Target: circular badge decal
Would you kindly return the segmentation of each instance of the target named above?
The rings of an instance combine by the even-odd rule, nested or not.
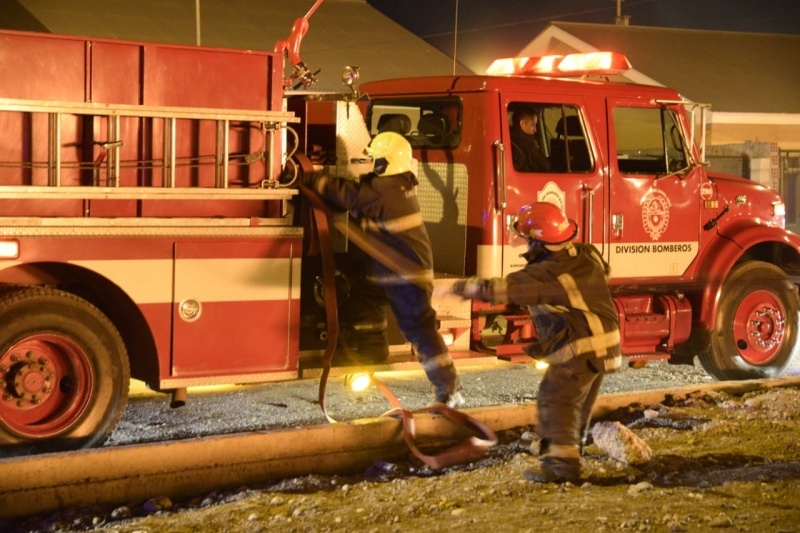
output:
[[[713,196],[713,186],[709,183],[703,183],[700,188],[700,193],[701,199],[705,201],[710,200]]]
[[[662,236],[667,229],[669,224],[671,202],[665,193],[660,190],[651,190],[644,198],[642,204],[642,220],[645,231],[649,234],[652,240],[656,241]]]

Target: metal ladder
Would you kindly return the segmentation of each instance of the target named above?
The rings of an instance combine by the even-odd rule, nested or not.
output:
[[[188,195],[194,199],[256,198],[273,199],[288,198],[297,194],[296,190],[277,188],[274,174],[276,151],[275,135],[288,123],[296,123],[300,121],[293,113],[280,111],[195,108],[42,101],[0,98],[0,112],[45,113],[48,119],[47,158],[48,186],[0,186],[0,197],[52,198],[59,197],[134,199],[146,197],[150,199],[173,198],[177,194]],[[105,150],[95,161],[96,167],[105,166],[107,187],[99,187],[100,181],[96,176],[94,186],[61,187],[62,165],[61,153],[62,143],[62,119],[63,115],[81,115],[104,118],[109,138],[101,143],[95,143]],[[119,187],[120,153],[123,142],[120,138],[120,121],[121,117],[131,117],[161,120],[163,125],[163,164],[161,172],[161,187]],[[177,121],[182,119],[198,121],[212,121],[216,122],[215,187],[176,187],[176,163]],[[268,163],[269,177],[260,189],[229,188],[229,134],[231,121],[260,123],[269,138]]]

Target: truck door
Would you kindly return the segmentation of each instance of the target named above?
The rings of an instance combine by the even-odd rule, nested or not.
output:
[[[700,231],[700,174],[691,164],[678,109],[649,100],[607,99],[607,115],[609,127],[609,172],[611,176],[609,220],[609,244],[606,256],[610,264],[612,278],[661,278],[681,278],[697,255]]]
[[[297,361],[296,335],[299,312],[299,240],[275,238],[255,239],[204,239],[182,241],[175,244],[172,366],[172,377],[194,377],[212,375],[232,375],[295,369]]]
[[[596,149],[598,140],[587,124],[584,98],[577,96],[534,98],[524,95],[507,93],[501,96],[501,135],[504,154],[505,207],[503,225],[503,249],[502,274],[507,274],[524,266],[524,260],[519,255],[526,250],[526,243],[508,231],[508,223],[524,205],[539,201],[551,202],[577,222],[579,227],[578,241],[594,243],[601,251],[604,245],[603,220],[609,193],[603,171],[604,163]],[[540,151],[535,156],[525,152],[535,150]]]

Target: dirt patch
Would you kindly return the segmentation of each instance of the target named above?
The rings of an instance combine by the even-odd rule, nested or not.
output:
[[[535,436],[531,427],[502,433],[500,442],[479,462],[433,471],[417,462],[376,464],[359,476],[341,477],[309,476],[281,481],[269,486],[212,494],[178,505],[163,497],[111,510],[75,509],[44,518],[32,519],[11,530],[30,531],[185,532],[208,531],[400,531],[489,530],[515,531],[563,529],[571,530],[700,531],[730,528],[740,531],[798,532],[800,518],[800,390],[787,387],[735,397],[719,392],[673,398],[665,404],[627,408],[604,418],[623,422],[652,447],[653,459],[639,466],[627,466],[610,459],[594,443],[586,446],[581,484],[544,485],[523,480],[521,473],[539,462],[527,449]]]

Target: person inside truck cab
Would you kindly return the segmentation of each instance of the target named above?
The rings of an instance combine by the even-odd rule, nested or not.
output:
[[[539,115],[533,107],[521,106],[513,112],[510,136],[512,148],[512,158],[514,169],[519,172],[550,172],[551,164],[543,152],[536,137]]]

